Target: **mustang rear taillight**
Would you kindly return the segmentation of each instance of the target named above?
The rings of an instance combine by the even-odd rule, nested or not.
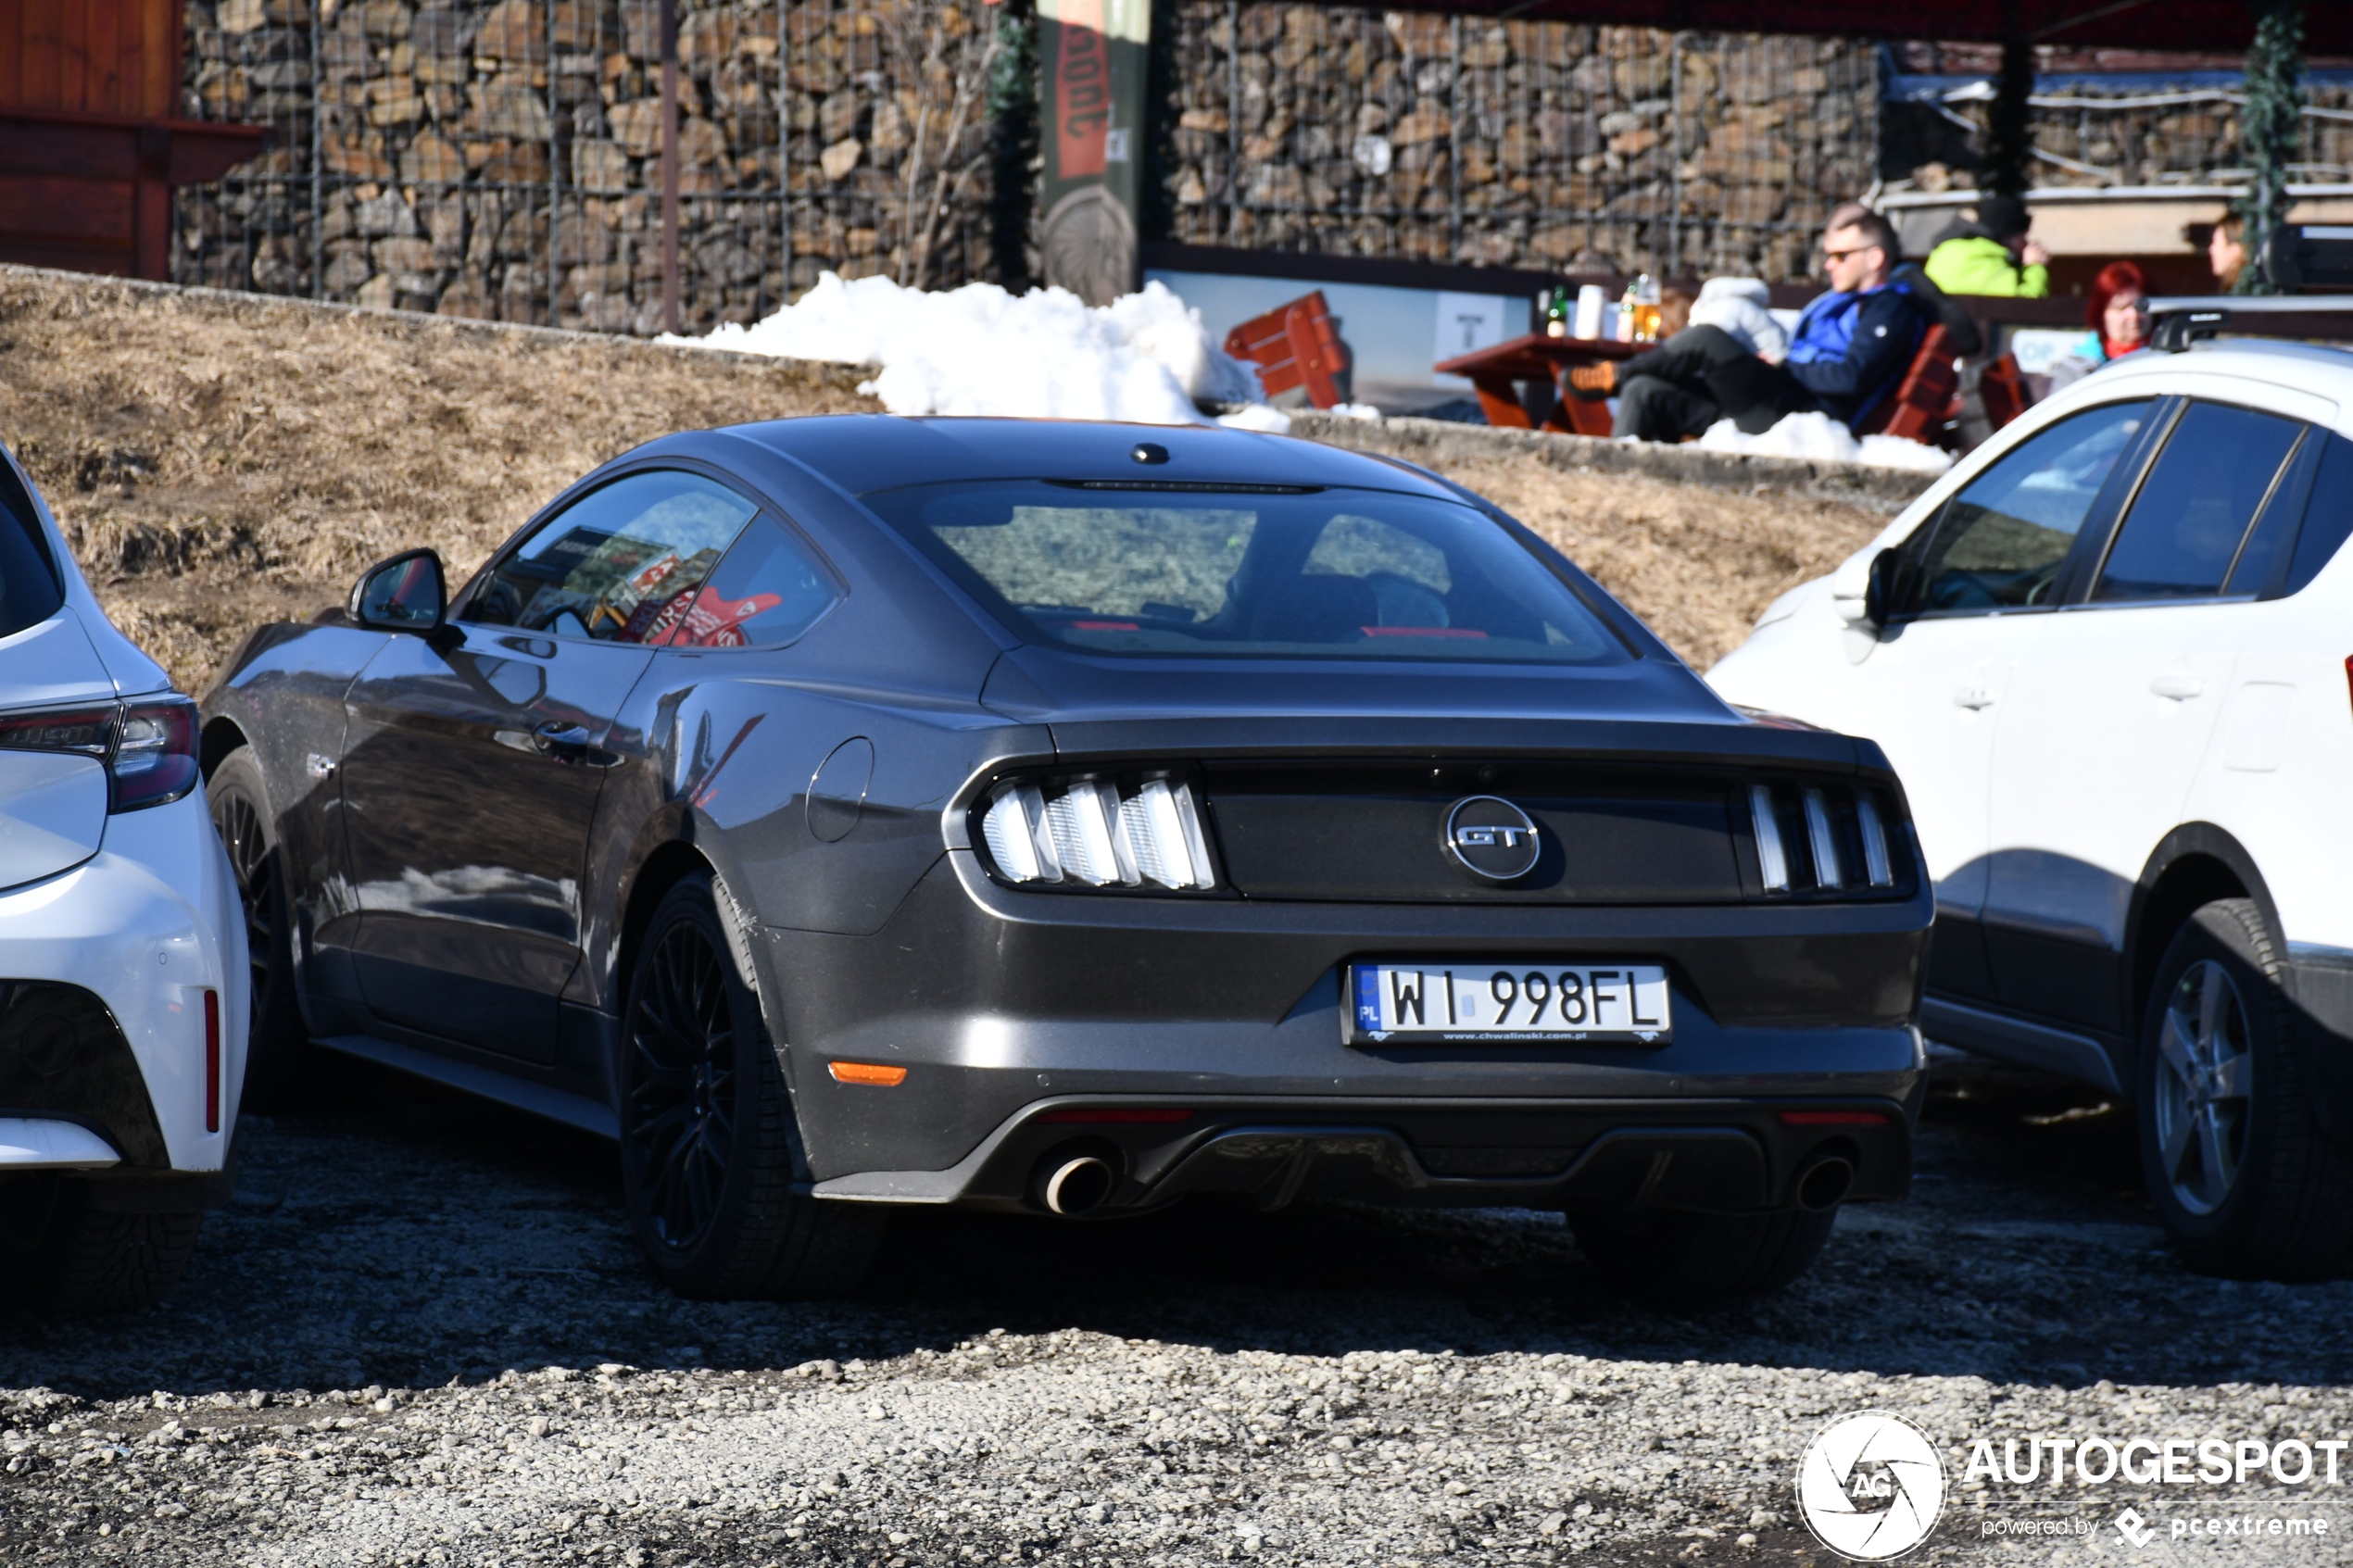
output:
[[[107,765],[110,778],[110,811],[120,812],[177,801],[200,783],[195,708],[186,697],[173,696],[122,704],[0,715],[0,749],[60,752],[83,755]]]
[[[1218,884],[1191,785],[1184,781],[1161,777],[1123,783],[1110,778],[1008,781],[994,787],[982,819],[982,836],[1000,877],[1019,884],[1208,890]]]
[[[1768,894],[1894,888],[1899,881],[1888,827],[1873,791],[1826,786],[1756,783],[1748,786],[1748,804],[1761,885]]]

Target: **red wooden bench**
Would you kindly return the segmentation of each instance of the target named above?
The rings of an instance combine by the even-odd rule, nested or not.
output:
[[[1343,401],[1335,378],[1350,368],[1350,355],[1335,328],[1320,289],[1233,328],[1225,341],[1225,353],[1258,366],[1263,387],[1268,397],[1302,385],[1316,408],[1332,409]]]
[[[1856,435],[1888,434],[1933,445],[1939,445],[1958,388],[1958,376],[1945,330],[1941,324],[1931,324],[1895,391],[1854,427]]]

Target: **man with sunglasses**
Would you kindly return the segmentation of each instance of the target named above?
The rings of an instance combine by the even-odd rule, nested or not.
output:
[[[1565,376],[1565,391],[1589,400],[1618,396],[1614,435],[1670,443],[1697,436],[1720,419],[1730,418],[1743,433],[1760,434],[1791,413],[1818,409],[1851,426],[1869,413],[1900,380],[1916,352],[1933,309],[1907,280],[1894,276],[1901,253],[1892,225],[1877,213],[1852,202],[1833,211],[1822,242],[1831,290],[1806,307],[1782,362],[1767,362],[1718,328],[1690,327],[1655,349],[1623,362],[1574,367]]]

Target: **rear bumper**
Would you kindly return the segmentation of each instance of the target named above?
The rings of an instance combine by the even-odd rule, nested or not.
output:
[[[1375,1127],[1423,1106],[1563,1111],[1583,1105],[1664,1104],[1678,1126],[1717,1125],[1714,1107],[1917,1101],[1926,1067],[1912,1020],[1929,900],[1862,907],[1447,908],[1023,895],[991,884],[964,853],[950,853],[871,937],[761,927],[753,946],[763,996],[777,999],[797,1110],[814,1180],[960,1170],[1038,1103],[1065,1098],[1247,1110],[1262,1124],[1293,1125],[1300,1107],[1352,1107],[1346,1124]],[[1339,978],[1346,962],[1386,955],[1459,955],[1475,958],[1655,962],[1667,969],[1673,1006],[1673,1038],[1657,1044],[1348,1044]],[[905,1069],[895,1087],[837,1081],[836,1061]],[[1583,1147],[1605,1128],[1518,1139],[1530,1147]]]
[[[248,976],[243,922],[230,868],[199,793],[168,805],[111,816],[101,852],[69,872],[0,894],[0,982],[70,988],[91,999],[92,1019],[78,1022],[69,1072],[36,1073],[13,1060],[1,1065],[0,1117],[61,1120],[102,1135],[121,1159],[113,1173],[220,1172],[227,1166],[248,1028]],[[204,996],[218,993],[220,1037],[219,1130],[208,1127]],[[0,1052],[9,1049],[6,1018],[0,1018]],[[27,1141],[25,1169],[36,1166]],[[120,1063],[98,1060],[120,1052]]]
[[[1039,1211],[1051,1173],[1075,1159],[1101,1160],[1112,1180],[1094,1214],[1142,1211],[1198,1191],[1246,1196],[1269,1210],[1309,1197],[1422,1207],[1519,1207],[1576,1211],[1659,1209],[1742,1213],[1906,1197],[1909,1189],[1911,1129],[1906,1107],[1890,1100],[1575,1100],[1508,1103],[1326,1098],[1194,1099],[1161,1096],[1146,1106],[1134,1101],[1043,1099],[1009,1120],[956,1166],[937,1172],[865,1172],[816,1184],[815,1196],[837,1199]]]

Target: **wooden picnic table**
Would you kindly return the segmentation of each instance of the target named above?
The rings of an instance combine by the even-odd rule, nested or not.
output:
[[[1606,403],[1584,401],[1557,392],[1559,371],[1566,367],[1606,360],[1625,360],[1657,345],[1654,344],[1529,334],[1441,362],[1434,368],[1440,372],[1464,376],[1473,383],[1482,409],[1491,426],[1550,431],[1607,437],[1613,433]],[[1531,408],[1545,409],[1541,426]]]

